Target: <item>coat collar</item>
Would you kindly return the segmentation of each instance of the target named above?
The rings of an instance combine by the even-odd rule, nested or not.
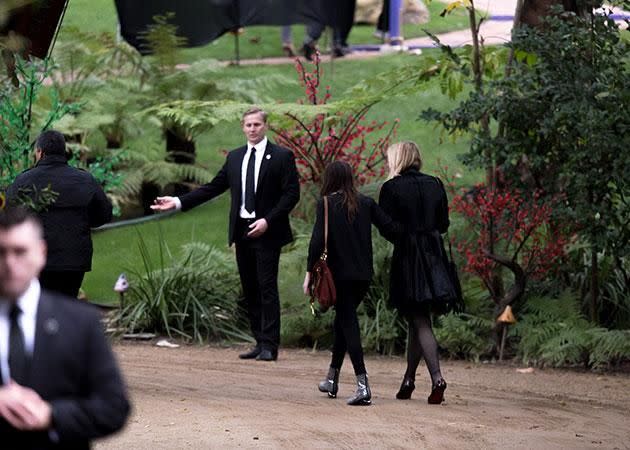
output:
[[[421,172],[417,169],[412,167],[404,170],[399,174],[402,175],[409,175],[414,176],[421,175]]]
[[[261,164],[258,178],[257,187],[261,187],[264,180],[270,164],[273,157],[272,153],[273,149],[273,144],[268,141],[266,147]],[[261,189],[257,189],[256,193],[258,198],[258,193],[263,191]]]
[[[47,155],[42,158],[37,164],[37,166],[45,166],[62,165],[66,165],[68,164],[67,159],[64,155]]]

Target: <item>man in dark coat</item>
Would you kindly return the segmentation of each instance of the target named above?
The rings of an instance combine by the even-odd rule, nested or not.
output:
[[[109,345],[104,335],[99,312],[94,306],[74,301],[67,297],[41,289],[37,276],[45,264],[46,248],[41,224],[36,216],[22,208],[10,208],[0,212],[0,447],[10,449],[88,449],[90,440],[110,434],[120,429],[125,424],[130,408],[124,383]]]
[[[44,226],[45,239],[48,247],[48,259],[45,267],[40,276],[40,282],[44,288],[76,298],[82,283],[85,272],[90,271],[93,251],[90,229],[105,224],[112,219],[112,205],[99,184],[88,172],[69,166],[66,157],[66,147],[63,135],[56,131],[50,130],[42,133],[37,140],[35,154],[37,165],[19,175],[7,191],[8,204],[18,204],[22,195],[34,198],[44,189],[49,188],[56,196],[54,202],[39,213]]]
[[[299,200],[299,181],[293,153],[268,141],[266,137],[267,125],[267,114],[256,107],[244,112],[241,123],[243,131],[247,139],[247,145],[231,151],[228,155],[225,164],[212,181],[181,197],[158,197],[152,208],[159,211],[174,209],[188,210],[210,200],[228,190],[232,193],[229,223],[229,245],[235,243],[237,262],[252,332],[257,344],[251,351],[239,355],[243,359],[254,359],[268,361],[276,360],[280,337],[280,308],[277,278],[281,247],[292,241],[289,214]]]

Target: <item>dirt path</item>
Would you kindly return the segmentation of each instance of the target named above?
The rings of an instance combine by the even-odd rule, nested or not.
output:
[[[317,391],[316,384],[328,366],[329,353],[300,350],[281,350],[279,361],[272,363],[238,360],[237,353],[242,349],[192,346],[172,349],[137,344],[119,344],[115,348],[131,390],[135,411],[125,432],[96,445],[96,449],[160,449],[241,447],[272,448],[446,448],[450,449],[523,448],[583,448],[628,449],[630,445],[630,375],[602,375],[554,370],[537,370],[532,374],[518,374],[515,367],[452,362],[443,362],[443,373],[449,384],[444,405],[427,405],[428,383],[424,367],[420,368],[416,392],[409,402],[394,399],[405,366],[403,358],[368,357],[366,361],[373,393],[373,405],[369,407],[349,407],[344,401],[353,391],[353,377],[348,359],[342,371],[339,398],[332,400]]]

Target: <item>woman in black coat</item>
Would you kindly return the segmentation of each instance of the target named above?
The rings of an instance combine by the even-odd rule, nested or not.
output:
[[[399,228],[381,209],[374,200],[358,193],[355,187],[351,168],[347,163],[338,161],[329,164],[325,171],[321,193],[328,200],[328,264],[333,276],[337,293],[336,312],[334,322],[334,340],[331,364],[326,379],[319,384],[319,391],[327,393],[329,397],[335,398],[338,390],[338,380],[345,353],[349,354],[357,380],[357,390],[347,403],[351,405],[369,405],[371,401],[371,393],[369,388],[361,343],[360,330],[356,310],[367,292],[373,274],[372,255],[371,224],[376,225],[380,232],[390,240],[394,239]],[[317,204],[317,214],[308,252],[307,271],[303,284],[304,294],[309,295],[311,275],[314,265],[324,249],[324,206],[322,198]]]
[[[382,187],[378,203],[393,220],[404,225],[408,231],[395,240],[390,273],[390,302],[408,321],[407,369],[400,389],[396,395],[397,399],[409,399],[415,387],[415,374],[420,360],[423,356],[432,379],[432,390],[427,400],[432,404],[441,404],[447,384],[441,374],[438,355],[438,345],[432,330],[431,313],[434,309],[446,310],[451,306],[447,304],[456,297],[446,271],[444,250],[441,234],[447,231],[449,225],[447,197],[441,181],[437,178],[420,172],[422,163],[418,146],[412,142],[403,142],[392,145],[387,152],[390,178]]]

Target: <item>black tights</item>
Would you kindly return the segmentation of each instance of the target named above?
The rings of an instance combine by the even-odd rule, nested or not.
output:
[[[366,373],[362,348],[359,324],[356,310],[362,300],[367,292],[369,284],[369,281],[340,281],[336,280],[335,285],[337,293],[337,303],[335,307],[336,312],[334,322],[334,340],[332,358],[330,366],[336,369],[341,369],[346,351],[349,355],[356,375]]]
[[[431,318],[428,313],[417,313],[408,315],[408,337],[407,360],[407,369],[405,373],[405,378],[415,379],[416,370],[422,357],[424,357],[433,385],[442,378],[440,370],[438,350],[438,345],[432,330]]]

